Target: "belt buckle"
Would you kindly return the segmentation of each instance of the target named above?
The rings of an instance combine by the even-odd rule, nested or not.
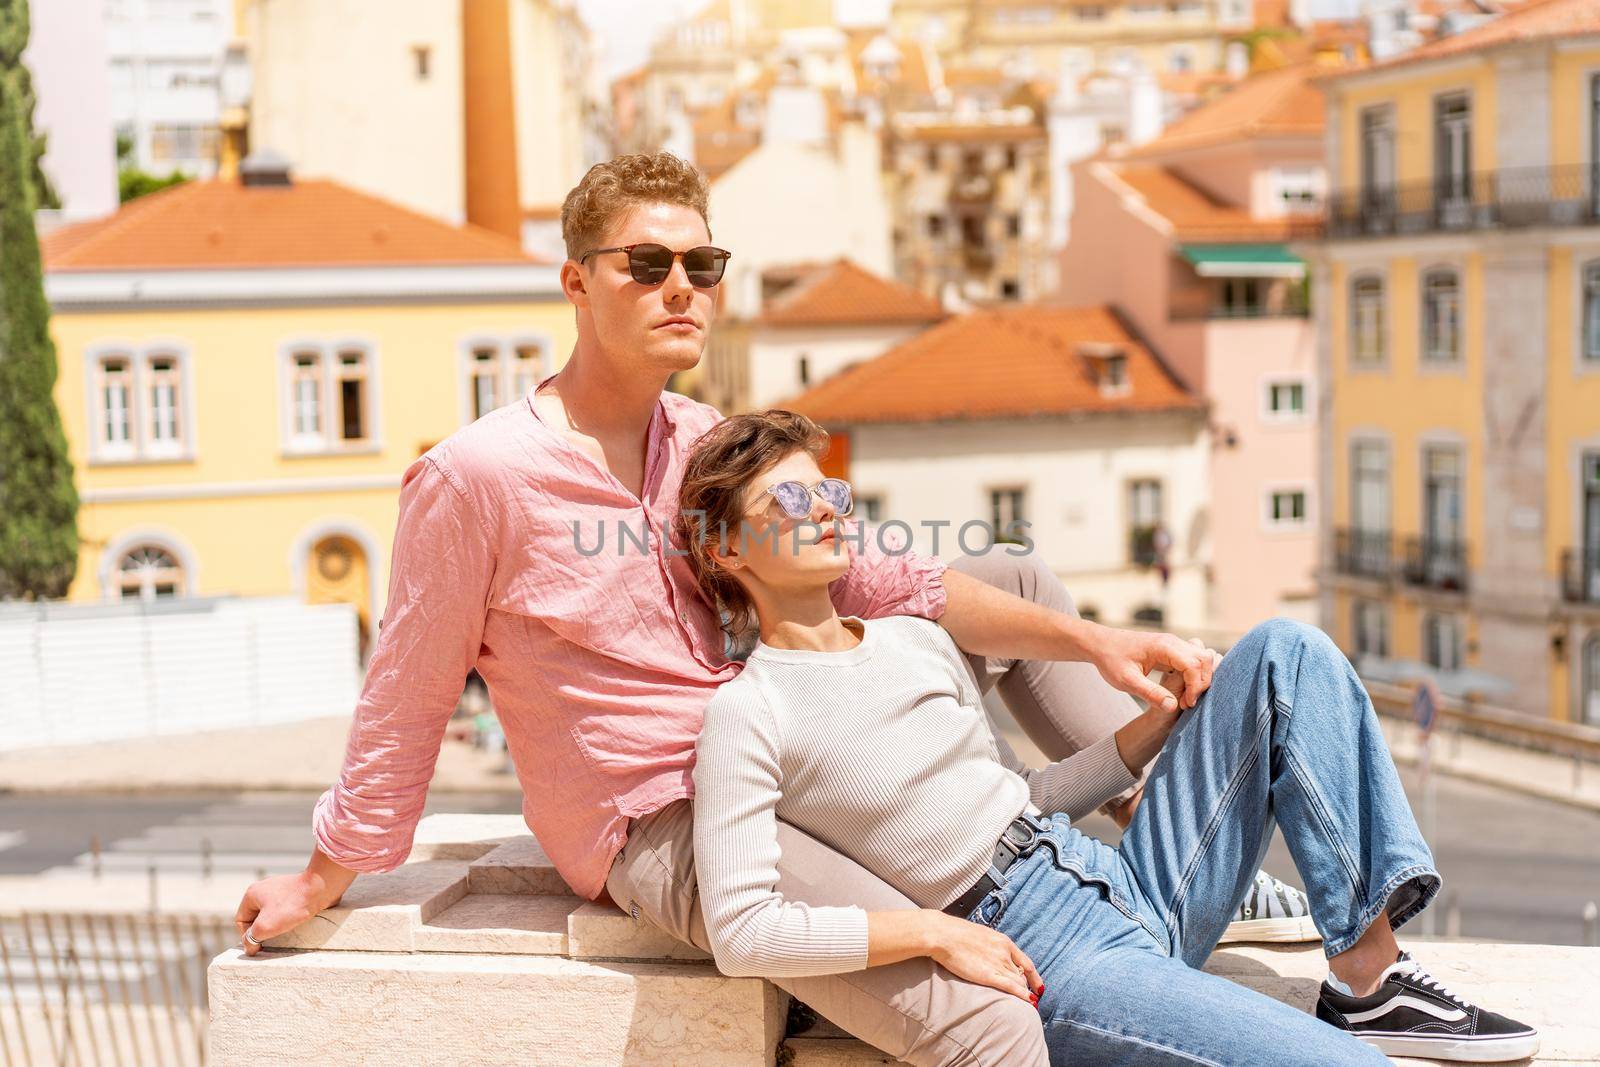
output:
[[[1021,856],[1023,852],[1032,848],[1037,842],[1041,832],[1030,822],[1020,816],[1008,825],[1002,835],[1002,840],[1013,852],[1015,856]],[[1027,836],[1025,840],[1019,842],[1013,836],[1013,829],[1019,825],[1026,830]]]

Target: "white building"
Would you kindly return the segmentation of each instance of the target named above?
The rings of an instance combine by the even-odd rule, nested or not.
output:
[[[778,405],[852,364],[876,357],[946,317],[940,304],[911,288],[870,272],[845,257],[828,263],[769,269],[762,273],[762,310],[753,320],[725,319],[716,326],[706,358],[706,371],[701,381],[701,398],[727,413]]]
[[[72,222],[108,215],[118,208],[118,195],[106,35],[100,0],[32,0],[30,7],[31,33],[24,60],[31,74],[37,102],[34,115],[35,131],[47,137],[47,151],[41,165],[61,203],[59,211],[40,214],[41,230],[59,222]]]
[[[176,172],[211,178],[216,172],[221,111],[218,89],[223,53],[233,33],[232,6],[229,0],[103,0],[110,78],[112,118],[117,134],[131,140],[131,163],[158,176]]]
[[[1114,623],[1135,621],[1193,630],[1208,626],[1209,533],[1207,408],[1105,307],[1001,306],[951,318],[870,361],[847,369],[785,404],[816,419],[836,437],[825,467],[853,481],[862,518],[883,525],[905,523],[911,549],[950,558],[986,545],[989,532],[1016,528],[1063,580],[1083,613]],[[1158,528],[1166,533],[1168,580],[1161,578]]]

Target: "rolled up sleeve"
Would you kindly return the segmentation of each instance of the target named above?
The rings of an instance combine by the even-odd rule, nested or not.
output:
[[[828,586],[837,613],[866,619],[900,615],[916,615],[935,621],[945,612],[946,596],[943,577],[948,565],[939,557],[918,554],[907,549],[908,539],[897,525],[869,526],[857,520],[840,520],[845,532],[840,539],[852,557],[848,571]]]
[[[339,865],[362,872],[383,872],[402,864],[409,855],[447,725],[480,649],[495,561],[494,542],[476,504],[461,481],[435,459],[425,455],[412,462],[402,479],[386,606],[354,716],[338,780],[318,799],[313,812],[313,833],[318,848]]]

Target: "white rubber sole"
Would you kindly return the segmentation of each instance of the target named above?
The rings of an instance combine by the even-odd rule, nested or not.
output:
[[[1218,944],[1250,942],[1292,943],[1321,941],[1321,936],[1310,916],[1294,918],[1275,918],[1240,920],[1229,923]]]
[[[1534,1055],[1540,1047],[1539,1035],[1535,1033],[1523,1036],[1507,1037],[1464,1038],[1441,1036],[1394,1036],[1355,1034],[1359,1040],[1374,1046],[1386,1055],[1428,1058],[1457,1062],[1498,1062],[1523,1059]]]

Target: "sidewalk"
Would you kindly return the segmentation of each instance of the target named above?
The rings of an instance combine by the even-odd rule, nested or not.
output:
[[[1600,765],[1534,751],[1446,730],[1436,734],[1431,743],[1431,762],[1433,771],[1600,813]],[[1416,764],[1420,751],[1420,732],[1415,723],[1380,714],[1383,732],[1397,764]]]
[[[324,791],[337,779],[352,718],[347,715],[277,725],[85,745],[43,747],[0,753],[0,789],[21,792],[78,792],[211,789]],[[450,791],[520,791],[514,774],[505,771],[506,753],[481,751],[467,742],[445,739],[430,787]]]

